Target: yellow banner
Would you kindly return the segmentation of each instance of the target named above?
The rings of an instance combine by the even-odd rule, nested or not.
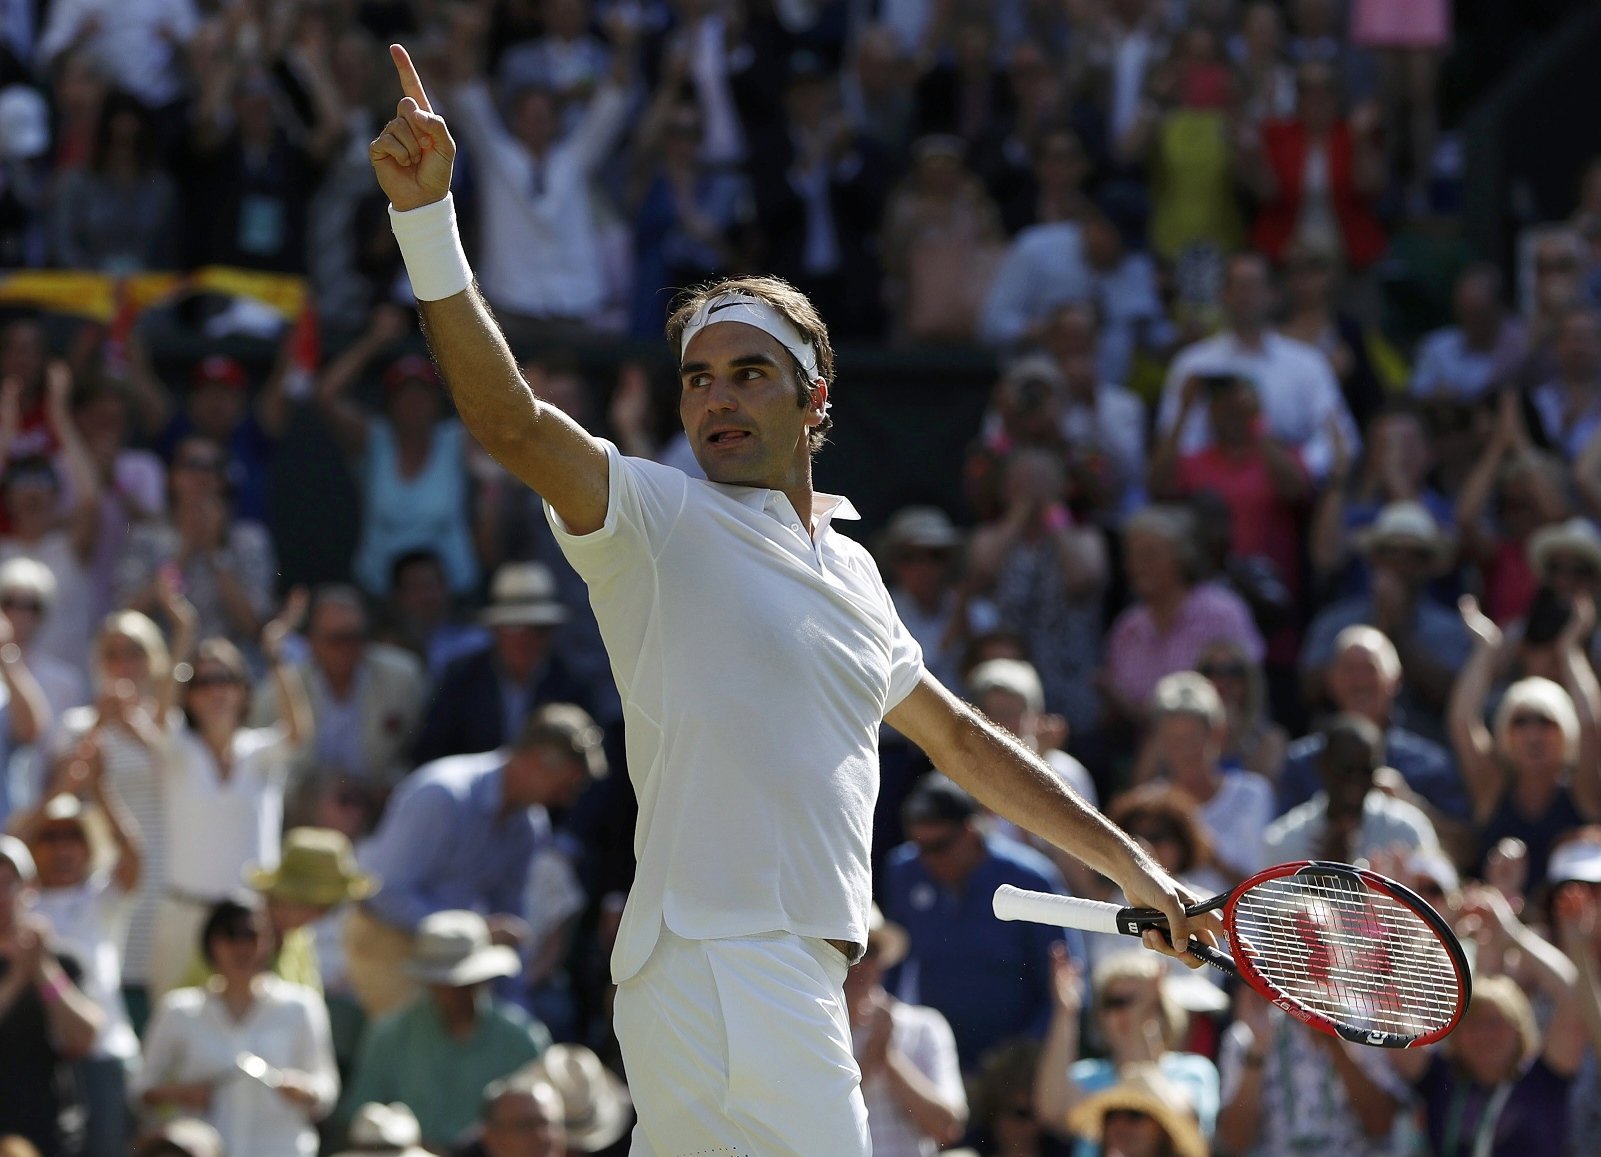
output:
[[[304,278],[224,266],[208,266],[187,274],[172,272],[141,273],[120,277],[89,271],[59,270],[19,270],[0,273],[0,305],[20,305],[107,323],[115,316],[123,300],[138,313],[185,293],[212,292],[255,299],[291,320],[299,315],[309,296]]]

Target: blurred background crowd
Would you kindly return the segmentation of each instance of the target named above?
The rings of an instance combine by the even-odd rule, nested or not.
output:
[[[833,441],[816,463],[819,486],[848,493],[929,668],[1022,740],[1201,895],[1297,857],[1361,861],[1415,888],[1460,931],[1478,978],[1468,1019],[1440,1049],[1413,1055],[1340,1047],[1251,996],[1098,937],[993,920],[988,899],[999,883],[1108,899],[1107,883],[978,806],[886,728],[874,842],[878,912],[867,957],[846,983],[877,1153],[1465,1156],[1601,1152],[1601,632],[1601,129],[1570,114],[1595,103],[1601,19],[1584,3],[1401,0],[0,0],[0,822],[0,1155],[274,1157],[355,1151],[531,1157],[626,1150],[631,1109],[610,1026],[606,961],[632,874],[633,803],[613,682],[585,593],[530,496],[462,428],[428,358],[366,150],[398,96],[384,45],[403,39],[459,143],[455,195],[477,275],[536,391],[627,452],[697,470],[675,423],[677,382],[659,333],[675,290],[721,274],[779,273],[816,300],[842,352]]]

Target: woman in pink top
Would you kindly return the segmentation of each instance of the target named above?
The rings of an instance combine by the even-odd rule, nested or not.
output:
[[[1108,635],[1101,683],[1108,707],[1114,718],[1139,728],[1148,719],[1152,690],[1165,674],[1194,669],[1202,653],[1216,640],[1236,641],[1253,662],[1261,662],[1265,645],[1246,605],[1236,594],[1215,582],[1202,581],[1193,516],[1182,507],[1153,505],[1131,517],[1124,528],[1125,569],[1135,601],[1116,618]]]

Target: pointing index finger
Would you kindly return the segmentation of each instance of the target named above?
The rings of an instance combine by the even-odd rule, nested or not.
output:
[[[390,53],[398,74],[404,95],[413,99],[422,111],[433,112],[416,69],[406,49],[398,43],[390,44]]]

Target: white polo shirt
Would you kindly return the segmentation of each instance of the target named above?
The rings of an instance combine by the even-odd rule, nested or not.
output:
[[[638,867],[612,959],[614,981],[626,981],[649,959],[662,923],[686,940],[733,937],[777,930],[864,943],[870,892],[869,845],[878,784],[877,729],[884,715],[914,689],[922,669],[921,649],[901,622],[869,552],[832,529],[832,519],[859,517],[846,499],[819,493],[814,500],[815,540],[806,534],[788,498],[778,491],[705,482],[650,461],[624,457],[608,442],[609,500],[604,526],[590,535],[572,536],[547,504],[546,512],[562,549],[586,583],[624,707],[628,764],[641,808],[634,842]]]

